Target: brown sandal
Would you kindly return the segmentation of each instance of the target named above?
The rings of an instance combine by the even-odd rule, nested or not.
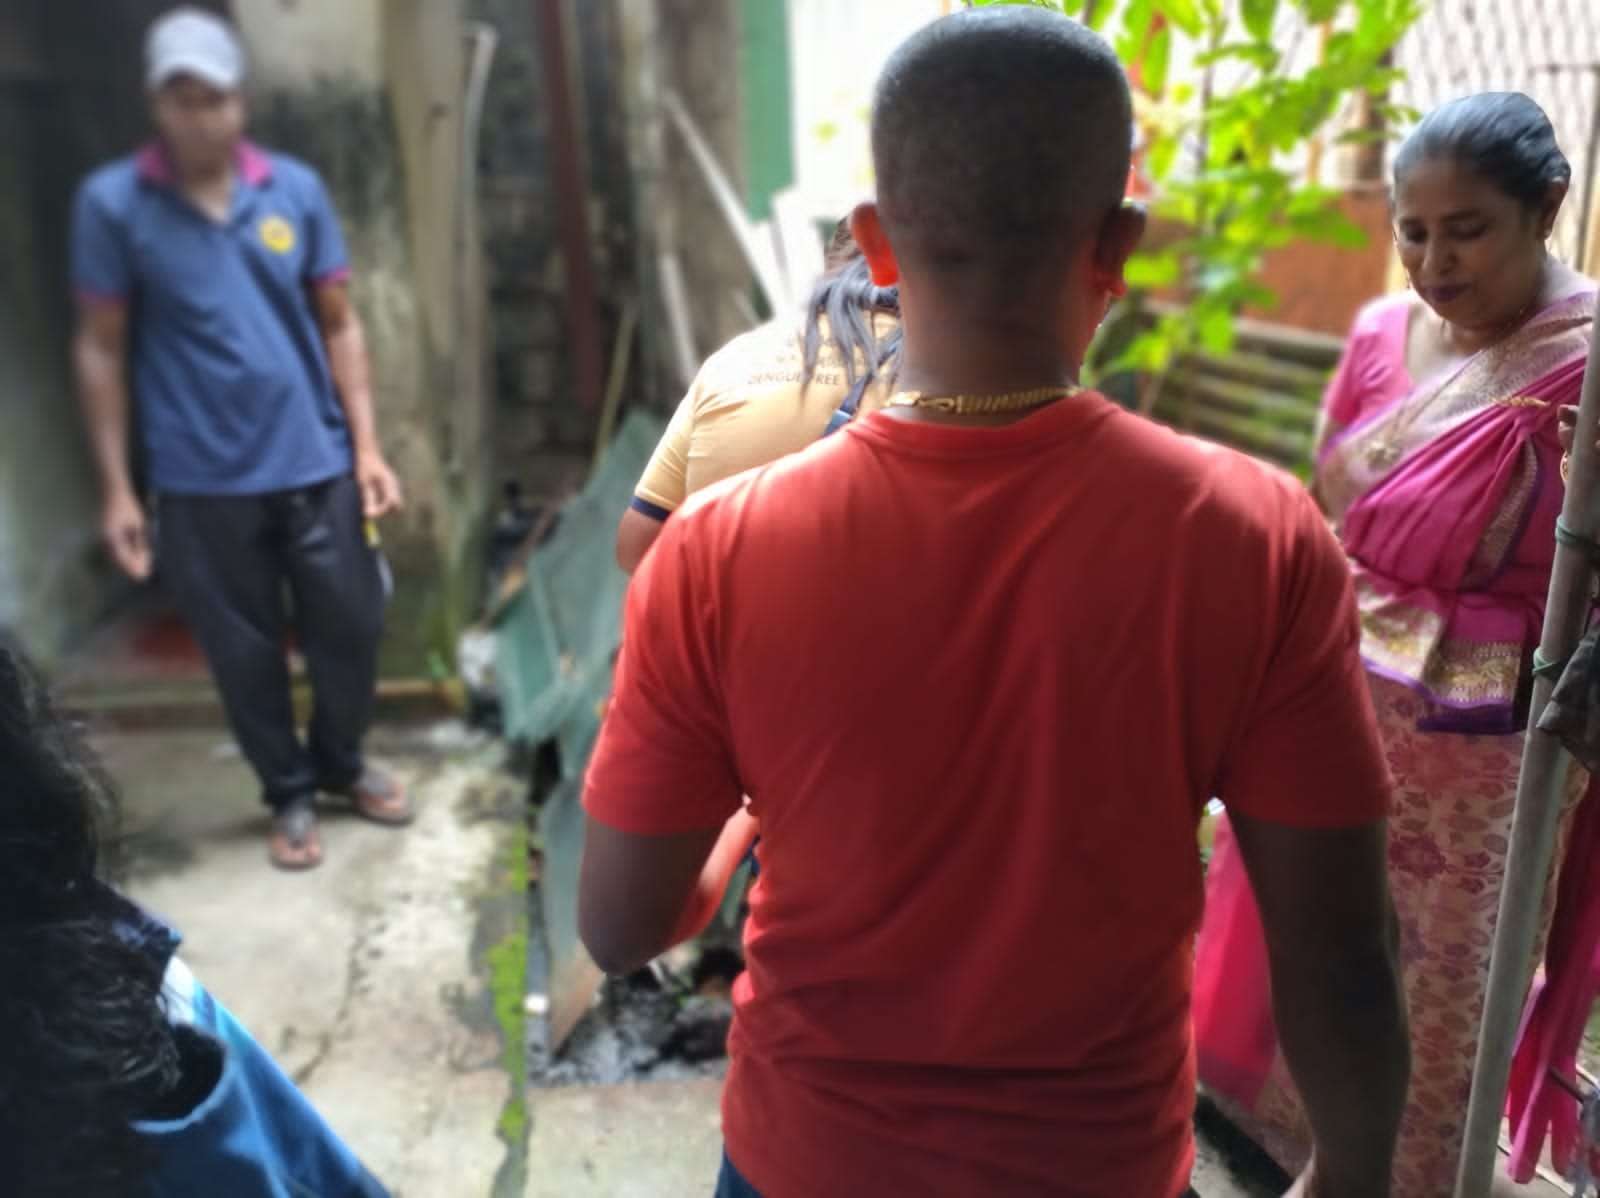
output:
[[[272,819],[272,831],[269,840],[269,860],[278,869],[291,872],[300,872],[316,868],[323,863],[324,851],[313,803],[300,802],[274,812]]]
[[[354,783],[330,792],[350,801],[360,816],[374,823],[394,827],[407,825],[415,819],[415,810],[407,788],[399,778],[369,767]]]

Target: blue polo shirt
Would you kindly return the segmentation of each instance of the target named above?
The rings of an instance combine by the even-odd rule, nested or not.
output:
[[[153,489],[176,495],[252,495],[310,486],[352,470],[351,441],[313,306],[311,288],[344,280],[349,272],[346,250],[326,188],[314,170],[294,158],[240,146],[235,190],[228,219],[218,224],[176,191],[166,157],[156,145],[99,169],[81,185],[74,203],[71,279],[81,302],[128,305],[133,391]]]

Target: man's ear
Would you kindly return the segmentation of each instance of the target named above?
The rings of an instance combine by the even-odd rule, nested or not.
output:
[[[1096,243],[1093,262],[1097,277],[1112,295],[1119,298],[1127,294],[1128,288],[1125,278],[1126,264],[1138,247],[1145,233],[1148,221],[1146,209],[1138,203],[1124,203],[1109,213],[1103,222]]]
[[[853,209],[850,220],[851,231],[867,262],[873,283],[880,288],[894,287],[899,283],[898,265],[883,229],[880,214],[875,202],[863,201]]]

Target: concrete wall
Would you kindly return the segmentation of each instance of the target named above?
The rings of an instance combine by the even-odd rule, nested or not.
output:
[[[39,249],[59,250],[66,236],[51,200],[50,158],[41,141],[59,114],[48,90],[40,85],[0,84],[0,162],[5,162],[6,185],[0,193],[0,325],[0,630],[10,630],[29,651],[46,663],[93,619],[107,600],[113,583],[99,555],[94,482],[78,429],[65,349],[71,307],[56,254]]]
[[[482,229],[489,292],[497,446],[493,461],[496,481],[517,481],[532,495],[549,494],[589,465],[599,414],[580,404],[570,355],[566,274],[560,247],[547,87],[531,0],[468,0],[467,15],[496,31],[498,44],[487,90],[479,151]],[[596,277],[601,348],[608,360],[615,350],[622,305],[636,289],[634,194],[627,152],[623,105],[623,51],[618,11],[614,0],[583,0],[566,6],[570,48],[569,73],[578,121],[588,213],[590,257]],[[636,370],[629,382],[629,395],[637,395],[641,376]]]
[[[448,660],[455,633],[478,602],[475,565],[485,505],[482,404],[476,373],[461,368],[478,350],[462,332],[473,304],[474,273],[459,271],[456,201],[461,164],[461,25],[457,0],[343,0],[333,5],[291,0],[233,0],[233,12],[251,54],[252,131],[263,142],[306,159],[324,175],[339,211],[355,268],[353,293],[366,326],[382,442],[407,491],[407,509],[384,527],[385,546],[395,570],[397,587],[386,650],[387,674],[420,674],[434,652]]]
[[[746,182],[740,61],[741,47],[738,0],[658,0],[657,33],[663,85],[677,91],[733,185],[742,190]],[[702,357],[750,326],[740,299],[751,299],[755,290],[751,273],[737,244],[678,135],[669,129],[665,136],[660,198],[671,223],[666,235],[682,260],[688,295],[692,298],[696,346]]]
[[[98,546],[98,497],[71,382],[69,356],[72,313],[66,278],[68,206],[73,187],[88,169],[134,144],[143,126],[137,49],[144,23],[163,6],[161,0],[83,0],[70,6],[42,0],[0,0],[0,248],[0,468],[0,633],[8,631],[45,666],[66,649],[128,589],[112,573]]]

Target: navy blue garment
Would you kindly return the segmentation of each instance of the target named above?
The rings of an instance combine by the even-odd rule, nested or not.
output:
[[[320,483],[353,469],[351,441],[311,297],[312,288],[342,281],[349,273],[347,253],[330,200],[319,176],[304,163],[245,144],[240,147],[231,210],[221,223],[201,211],[174,187],[170,163],[157,145],[102,168],[85,180],[76,196],[72,226],[72,282],[80,302],[127,306],[132,383],[153,489],[171,495],[250,495],[285,491]]]
[[[761,1198],[760,1193],[744,1179],[724,1151],[721,1167],[714,1198]]]

